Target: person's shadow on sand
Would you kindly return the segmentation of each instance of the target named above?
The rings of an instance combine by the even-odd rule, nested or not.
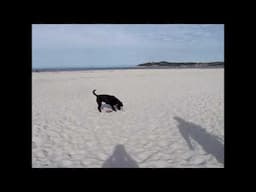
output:
[[[214,156],[217,160],[219,162],[223,164],[224,162],[224,145],[219,141],[217,137],[208,133],[200,126],[190,122],[188,122],[179,117],[174,117],[175,120],[179,122],[178,127],[181,134],[184,138],[188,145],[191,150],[195,150],[191,142],[191,138],[195,140],[199,144],[201,145],[205,152],[206,152]]]
[[[122,145],[116,145],[113,153],[103,164],[102,168],[139,168],[139,167],[135,160],[132,159],[126,151],[124,146]]]

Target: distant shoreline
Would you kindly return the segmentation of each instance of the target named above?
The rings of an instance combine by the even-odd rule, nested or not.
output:
[[[32,72],[53,72],[70,71],[86,71],[111,70],[129,70],[146,69],[211,69],[224,68],[224,66],[187,66],[139,66],[135,67],[120,67],[102,68],[48,68],[32,69]]]

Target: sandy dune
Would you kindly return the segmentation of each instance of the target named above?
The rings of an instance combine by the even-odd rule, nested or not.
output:
[[[138,167],[142,168],[183,167],[224,167],[224,69],[176,69],[158,70],[121,70],[66,72],[48,72],[32,74],[32,167],[38,168],[77,167],[85,168],[90,167]],[[97,109],[96,98],[92,93],[93,88],[97,90],[97,94],[111,94],[117,96],[124,104],[124,111],[112,112],[107,112],[109,106],[105,105],[104,112],[99,113]]]

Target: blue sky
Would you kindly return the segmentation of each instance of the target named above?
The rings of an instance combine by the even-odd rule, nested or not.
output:
[[[77,67],[119,67],[134,66],[142,63],[156,61],[185,62],[197,62],[224,61],[224,25],[220,24],[126,24],[36,24],[32,24],[32,68]]]

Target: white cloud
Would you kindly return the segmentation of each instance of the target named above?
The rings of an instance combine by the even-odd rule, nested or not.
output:
[[[215,29],[217,26],[209,25],[97,25],[91,24],[93,25],[33,25],[33,48],[77,48],[86,47],[117,47],[125,46],[144,47],[161,46],[161,44],[170,43],[174,46],[179,46],[183,43],[194,42],[206,39],[210,43],[216,39],[215,31],[212,32],[211,29]],[[220,34],[223,31],[219,30]]]
[[[48,26],[40,25],[33,27],[33,47],[36,48],[64,48],[85,47],[120,46],[127,46],[136,45],[139,43],[139,39],[132,34],[115,27],[116,26],[98,25],[58,25],[52,26],[46,25]]]

